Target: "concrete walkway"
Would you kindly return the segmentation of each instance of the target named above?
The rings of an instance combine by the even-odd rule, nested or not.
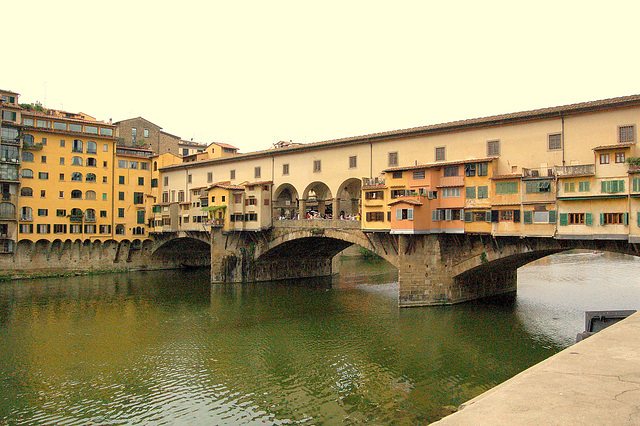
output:
[[[435,423],[442,426],[449,425],[605,425],[640,424],[640,311],[619,323],[615,324],[543,361],[462,405],[459,411]]]

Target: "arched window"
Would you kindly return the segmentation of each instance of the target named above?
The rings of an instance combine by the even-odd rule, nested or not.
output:
[[[79,181],[81,182],[83,178],[83,176],[81,173],[77,172],[73,172],[71,176],[71,180],[74,181]]]
[[[82,199],[82,191],[78,190],[72,190],[71,193],[71,198],[74,199]]]
[[[23,169],[22,168],[21,173],[22,178],[33,178],[33,171],[29,169]]]
[[[139,226],[134,228],[133,229],[133,235],[144,235],[144,228]]]
[[[83,142],[81,141],[82,140],[76,139],[73,141],[72,152],[77,152],[82,153],[83,151]]]
[[[87,144],[87,153],[93,153],[93,154],[97,153],[97,145],[96,143],[92,141],[88,141]]]
[[[73,217],[77,217],[82,216],[83,213],[81,209],[77,208],[73,208],[72,210],[71,208],[70,215]]]
[[[96,158],[90,157],[86,159],[86,166],[91,167],[97,167],[97,162]]]
[[[72,157],[72,165],[82,166],[83,165],[83,161],[81,157],[77,156],[73,156],[75,157]]]
[[[0,204],[0,218],[8,219],[10,218],[15,220],[15,210],[16,208],[13,203],[3,202],[1,203]]]
[[[153,171],[157,171],[157,163],[155,160],[153,166]]]
[[[91,190],[89,190],[85,192],[85,199],[88,200],[96,200],[96,192]]]
[[[34,161],[34,157],[33,153],[27,151],[23,151],[22,154],[22,161],[25,162],[32,162]]]
[[[31,197],[33,196],[33,192],[32,188],[28,187],[22,187],[20,191],[20,195],[23,196],[27,197]]]
[[[95,222],[96,218],[94,209],[87,209],[85,212],[85,221],[90,222]]]
[[[93,173],[87,173],[85,179],[86,182],[96,182],[96,175]]]
[[[25,134],[24,136],[23,134],[23,140],[25,145],[34,145],[34,138],[33,136],[29,134]]]
[[[124,235],[125,233],[125,226],[122,224],[118,224],[117,226],[116,224],[115,233],[118,235]]]

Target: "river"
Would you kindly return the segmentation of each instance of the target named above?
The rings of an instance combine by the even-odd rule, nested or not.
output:
[[[442,307],[398,309],[396,272],[384,262],[342,259],[341,275],[329,281],[211,286],[206,271],[171,271],[44,279],[0,283],[0,424],[33,425],[139,424],[250,425],[275,424],[425,424],[447,415],[458,405],[572,344],[577,333],[584,330],[584,310],[637,309],[640,304],[640,259],[601,253],[576,253],[551,256],[519,269],[518,295],[515,299]]]

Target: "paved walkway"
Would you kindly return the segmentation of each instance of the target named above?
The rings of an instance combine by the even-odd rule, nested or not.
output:
[[[435,423],[440,426],[453,425],[605,425],[640,424],[640,311],[624,320],[562,351],[462,405],[461,410]]]

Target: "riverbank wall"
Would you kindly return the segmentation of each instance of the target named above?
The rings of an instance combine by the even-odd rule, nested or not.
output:
[[[603,425],[640,424],[640,349],[640,312],[618,323],[611,326],[537,364],[490,390],[461,405],[458,411],[433,424],[442,426],[488,424],[499,425],[557,425],[578,424]]]
[[[4,253],[0,255],[0,280],[8,280],[12,279],[78,275],[160,269],[174,269],[181,267],[179,259],[174,261],[165,257],[157,259],[152,255],[153,241],[149,240],[120,241],[110,240],[104,242],[87,240],[65,241],[57,240],[52,242],[41,240],[37,242],[21,241],[17,244],[13,253]]]

